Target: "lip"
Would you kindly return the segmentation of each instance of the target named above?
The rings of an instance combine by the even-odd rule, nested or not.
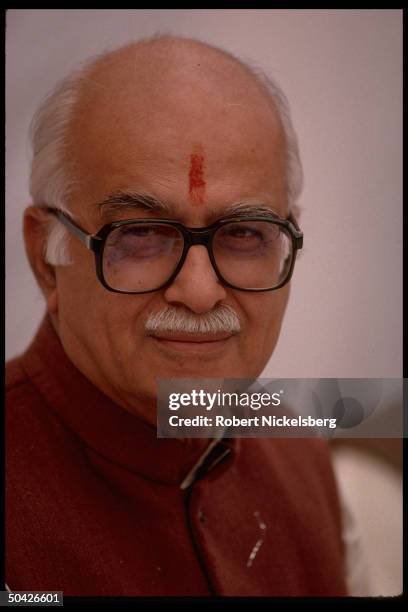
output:
[[[164,332],[162,333],[153,335],[152,338],[156,341],[163,347],[178,352],[186,353],[187,352],[201,352],[205,353],[209,352],[218,351],[224,347],[232,335],[227,333],[215,334],[209,334],[177,333]]]

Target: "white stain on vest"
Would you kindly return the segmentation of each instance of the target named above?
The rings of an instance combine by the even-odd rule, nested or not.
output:
[[[254,515],[258,523],[259,528],[261,532],[262,537],[258,539],[253,548],[249,556],[248,560],[246,564],[247,567],[251,567],[256,556],[264,541],[265,536],[265,532],[267,528],[267,526],[261,519],[259,511],[254,511]]]

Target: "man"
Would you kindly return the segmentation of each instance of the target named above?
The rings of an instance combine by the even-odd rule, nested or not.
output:
[[[281,91],[227,53],[199,42],[160,36],[100,56],[67,80],[45,101],[33,125],[32,203],[24,217],[25,241],[30,264],[47,302],[47,315],[29,350],[8,365],[7,452],[7,583],[12,590],[62,590],[67,595],[170,595],[341,596],[347,593],[341,510],[327,449],[320,440],[291,439],[196,440],[156,439],[156,380],[166,378],[256,378],[275,348],[289,295],[289,281],[302,236],[295,219],[301,176],[296,140]]]

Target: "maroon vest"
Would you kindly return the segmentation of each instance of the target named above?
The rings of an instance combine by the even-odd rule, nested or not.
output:
[[[194,445],[177,440],[157,439],[156,430],[118,406],[92,385],[71,363],[47,319],[26,354],[10,362],[7,369],[6,454],[6,581],[12,590],[63,590],[65,595],[270,596],[340,596],[346,594],[340,511],[327,445],[318,439],[245,439],[223,442],[215,448],[193,484],[185,491],[179,486],[199,457]]]

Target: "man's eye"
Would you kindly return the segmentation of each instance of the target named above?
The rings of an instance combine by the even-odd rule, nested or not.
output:
[[[242,225],[237,225],[231,227],[225,228],[221,232],[219,237],[227,243],[237,243],[248,244],[246,243],[256,244],[261,243],[264,239],[264,232],[262,232],[260,228]]]
[[[149,224],[134,224],[136,225],[122,226],[115,229],[111,234],[105,246],[104,256],[108,266],[122,262],[131,260],[140,262],[162,258],[179,256],[183,245],[182,235],[172,226]]]
[[[136,227],[124,228],[121,233],[122,236],[127,237],[141,237],[150,236],[158,234],[157,228],[146,226],[147,227],[139,226],[141,227]]]
[[[262,239],[262,235],[259,231],[252,228],[238,226],[230,229],[227,233],[227,235],[233,238],[257,238]]]

